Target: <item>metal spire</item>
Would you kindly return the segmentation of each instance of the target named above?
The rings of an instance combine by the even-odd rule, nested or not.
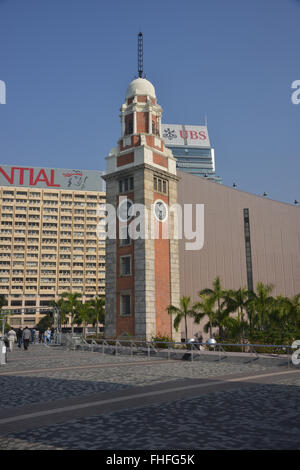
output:
[[[143,76],[143,34],[140,32],[138,35],[138,74],[139,78],[142,78]]]

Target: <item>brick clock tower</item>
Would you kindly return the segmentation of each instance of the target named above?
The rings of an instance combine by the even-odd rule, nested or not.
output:
[[[113,148],[107,158],[106,185],[106,203],[115,209],[116,237],[110,236],[106,239],[106,316],[105,337],[117,337],[125,333],[138,338],[147,339],[157,335],[167,335],[178,341],[181,335],[173,327],[173,319],[166,310],[169,305],[179,306],[179,268],[178,241],[174,236],[174,214],[168,208],[177,202],[177,190],[178,178],[176,174],[176,162],[170,150],[166,148],[161,137],[161,121],[162,109],[157,103],[155,90],[152,84],[144,78],[140,77],[131,82],[127,90],[125,101],[121,108],[121,137],[116,148]],[[132,236],[130,225],[143,213],[144,219],[136,227],[141,236]]]

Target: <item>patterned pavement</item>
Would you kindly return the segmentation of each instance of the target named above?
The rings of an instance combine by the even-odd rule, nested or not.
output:
[[[3,432],[0,441],[0,449],[103,449],[107,450],[154,449],[186,450],[191,449],[300,449],[300,373],[270,378],[266,383],[234,384],[231,389],[223,389],[200,393],[196,396],[170,400],[149,404],[138,401],[135,407],[120,406],[116,411],[104,411],[74,419],[68,416],[65,420],[47,425],[34,424],[28,429],[22,431],[22,421],[17,432]],[[17,411],[35,404],[44,404],[45,410],[52,401],[86,397],[87,401],[93,395],[108,397],[113,393],[140,389],[147,390],[154,385],[158,386],[190,383],[194,380],[224,376],[231,377],[241,374],[251,374],[271,371],[269,367],[258,361],[246,364],[222,361],[208,362],[164,361],[152,358],[149,363],[142,357],[128,357],[105,355],[98,353],[59,350],[32,344],[29,351],[16,350],[8,356],[8,364],[0,367],[1,407],[8,415],[10,411],[15,415]],[[277,367],[277,371],[287,371],[286,367]]]

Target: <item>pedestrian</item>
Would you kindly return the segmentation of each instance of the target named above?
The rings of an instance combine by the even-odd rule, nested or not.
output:
[[[23,340],[23,332],[22,328],[18,328],[16,335],[17,333],[17,337],[18,347],[21,348]]]
[[[9,342],[9,347],[11,353],[13,351],[14,343],[16,342],[17,336],[15,331],[12,327],[11,329],[7,334],[7,335]]]
[[[31,337],[31,333],[30,329],[26,326],[23,332],[23,336],[22,334],[24,346],[24,350],[27,350],[28,348],[29,342]]]
[[[46,341],[46,346],[48,346],[51,340],[51,330],[49,326],[46,332],[45,331]]]

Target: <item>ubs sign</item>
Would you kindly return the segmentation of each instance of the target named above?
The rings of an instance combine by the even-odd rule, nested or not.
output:
[[[207,127],[205,126],[198,126],[166,124],[162,124],[162,136],[167,146],[184,146],[201,147],[210,148],[210,144]]]
[[[103,172],[99,171],[85,170],[59,169],[34,167],[23,167],[2,165],[0,168],[0,186],[28,187],[45,188],[61,189],[78,190],[105,191],[105,184],[102,178]]]

